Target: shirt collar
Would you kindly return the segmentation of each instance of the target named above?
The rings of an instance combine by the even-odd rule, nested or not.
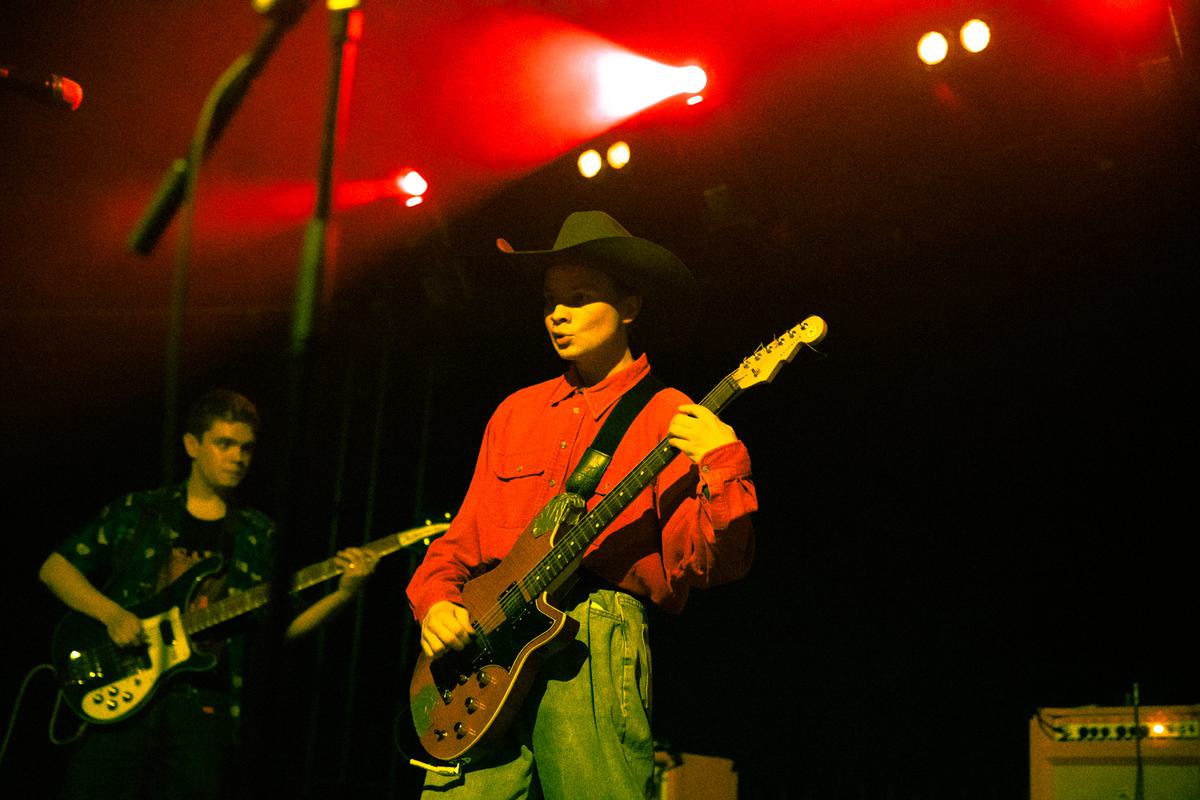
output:
[[[582,396],[593,419],[599,419],[626,392],[645,376],[650,370],[647,356],[643,353],[627,367],[592,386],[586,387],[581,386],[573,365],[560,379],[551,392],[551,405],[556,405],[569,397],[578,394]]]

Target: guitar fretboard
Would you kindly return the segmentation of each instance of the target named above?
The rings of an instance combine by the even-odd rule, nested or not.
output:
[[[613,490],[573,527],[520,582],[526,597],[535,597],[544,591],[567,570],[576,567],[584,551],[681,451],[669,444],[669,439],[663,439],[638,465],[615,486]],[[731,375],[719,382],[699,404],[718,414],[734,400],[742,391]],[[510,617],[518,610],[505,607],[505,614]],[[502,605],[508,605],[515,600],[502,601]]]
[[[232,594],[206,607],[190,611],[184,615],[182,620],[185,631],[190,635],[230,620],[263,606],[271,600],[271,584],[267,581],[248,590]],[[362,548],[381,558],[424,538],[437,535],[448,527],[448,523],[439,523],[390,535],[365,544]],[[344,571],[334,556],[295,572],[289,594],[294,594],[339,575]]]

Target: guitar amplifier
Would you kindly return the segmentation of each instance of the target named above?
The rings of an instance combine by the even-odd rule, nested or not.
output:
[[[1200,706],[1143,706],[1136,709],[1129,707],[1040,708],[1029,722],[1030,800],[1134,800],[1140,762],[1142,785],[1141,800],[1197,800],[1200,796]]]
[[[653,800],[737,800],[737,777],[732,760],[722,758],[685,753],[671,753],[659,750],[655,754],[654,778],[657,789]]]

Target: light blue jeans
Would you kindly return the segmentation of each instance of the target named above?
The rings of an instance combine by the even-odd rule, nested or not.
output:
[[[545,661],[519,715],[507,733],[504,745],[479,761],[468,764],[460,776],[450,777],[427,773],[422,799],[451,798],[455,800],[515,800],[519,798],[544,798],[548,800],[633,800],[651,797],[654,749],[650,723],[651,666],[644,607],[634,596],[602,588],[593,592],[567,612],[581,624],[575,641]]]

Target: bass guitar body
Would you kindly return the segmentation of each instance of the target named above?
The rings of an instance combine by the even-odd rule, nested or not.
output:
[[[56,627],[53,638],[53,664],[63,698],[70,708],[87,721],[104,724],[119,722],[137,711],[151,698],[163,679],[177,670],[207,670],[216,664],[216,656],[196,649],[185,629],[184,614],[202,580],[221,569],[221,558],[214,556],[195,564],[177,580],[156,595],[127,609],[141,619],[143,642],[120,648],[110,638],[103,624],[81,613],[73,612],[65,616]]]
[[[222,557],[214,555],[197,563],[159,593],[127,609],[141,619],[142,635],[140,643],[120,648],[111,640],[104,625],[80,612],[69,612],[56,626],[52,646],[52,662],[61,693],[69,707],[88,722],[115,723],[144,708],[161,682],[175,672],[208,670],[216,666],[221,639],[214,631],[203,638],[197,635],[268,604],[271,598],[271,584],[263,583],[218,599],[194,603],[202,582],[222,568]],[[442,534],[450,525],[446,523],[431,523],[386,536],[361,546],[379,558]],[[296,571],[291,580],[291,594],[342,574],[345,567],[334,557]]]

